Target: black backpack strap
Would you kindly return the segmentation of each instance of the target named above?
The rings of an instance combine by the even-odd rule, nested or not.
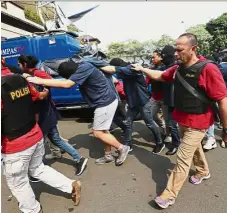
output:
[[[216,63],[210,60],[203,60],[205,61],[200,61],[193,65],[192,64],[192,69],[197,71],[195,75],[196,80],[197,79],[203,70],[203,68],[209,63],[213,63],[214,64]]]

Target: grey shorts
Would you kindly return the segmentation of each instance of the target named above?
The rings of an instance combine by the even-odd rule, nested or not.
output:
[[[118,105],[118,101],[117,99],[110,104],[104,107],[96,108],[94,112],[93,130],[109,130]]]

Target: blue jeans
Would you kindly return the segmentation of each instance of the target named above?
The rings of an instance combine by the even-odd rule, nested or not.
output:
[[[177,148],[180,144],[180,139],[178,127],[177,123],[174,119],[173,121],[172,115],[173,109],[174,111],[174,107],[172,107],[168,106],[168,124],[171,130],[172,143],[173,147]]]
[[[62,149],[70,155],[72,156],[75,161],[79,161],[81,157],[80,156],[76,149],[72,147],[72,145],[67,142],[66,142],[62,139],[61,138],[59,135],[59,130],[58,132],[57,126],[55,126],[51,128],[47,135],[47,136],[52,143]]]
[[[211,137],[215,138],[214,133],[214,124],[210,126],[206,134],[207,137]]]
[[[144,106],[136,108],[131,108],[129,107],[127,112],[126,115],[126,122],[125,120],[126,127],[124,136],[125,144],[127,145],[131,145],[132,135],[132,126],[133,122],[138,114],[141,113],[141,115],[146,125],[152,132],[154,136],[156,145],[157,144],[162,144],[162,141],[160,132],[158,127],[153,120],[152,107],[150,99]]]

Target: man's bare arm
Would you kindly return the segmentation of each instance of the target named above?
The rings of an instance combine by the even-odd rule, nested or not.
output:
[[[227,97],[225,97],[225,98],[218,102],[219,107],[222,121],[224,129],[225,128],[227,128]]]
[[[162,78],[163,71],[152,70],[147,68],[142,68],[144,67],[137,65],[133,64],[130,66],[134,67],[132,69],[136,71],[140,71],[144,73],[152,79],[156,80],[157,81],[165,81]]]
[[[116,71],[115,66],[107,66],[103,67],[98,68],[104,72],[114,74]]]
[[[68,79],[44,79],[36,77],[26,77],[26,78],[28,81],[38,85],[43,85],[48,87],[65,88],[70,88],[74,86],[75,84],[76,83]]]

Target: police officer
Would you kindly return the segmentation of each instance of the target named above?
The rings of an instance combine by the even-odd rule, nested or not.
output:
[[[40,128],[36,122],[33,101],[42,100],[48,96],[49,91],[39,92],[32,86],[20,75],[11,73],[7,67],[3,67],[1,70],[1,87],[2,91],[1,95],[2,127],[1,131],[2,137],[2,152],[3,162],[7,184],[13,195],[18,201],[20,210],[24,213],[37,213],[42,212],[40,204],[35,198],[35,196],[29,182],[28,174],[42,181],[47,184],[64,192],[72,194],[72,198],[75,205],[78,205],[80,201],[80,197],[81,185],[80,181],[71,180],[66,177],[52,168],[43,164],[42,160],[44,152],[43,135]]]
[[[138,66],[133,65],[136,71],[141,71],[156,80],[169,82],[174,81],[175,87],[174,92],[175,92],[173,117],[179,125],[180,131],[181,142],[177,152],[177,163],[170,176],[166,188],[162,194],[155,199],[155,203],[162,208],[166,208],[169,206],[174,204],[180,190],[188,175],[192,161],[193,161],[197,172],[189,178],[190,182],[196,185],[200,184],[204,180],[210,178],[210,172],[201,143],[202,140],[205,135],[207,130],[214,122],[214,114],[210,105],[201,101],[187,90],[180,81],[178,72],[180,73],[181,77],[202,94],[207,96],[212,100],[218,102],[223,123],[223,141],[227,144],[227,93],[224,81],[220,71],[217,66],[212,63],[206,63],[202,70],[197,70],[195,67],[204,60],[197,57],[197,39],[195,35],[190,33],[184,33],[177,40],[175,54],[180,64],[172,67],[163,72],[155,71]]]

